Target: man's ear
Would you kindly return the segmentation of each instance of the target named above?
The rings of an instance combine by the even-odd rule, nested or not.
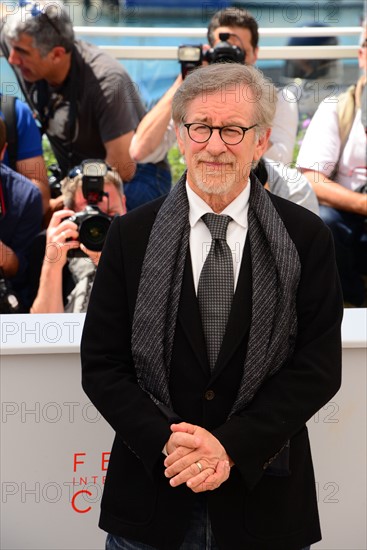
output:
[[[175,125],[175,129],[177,141],[181,154],[184,155],[185,153],[184,141],[181,134],[183,131],[183,126],[178,126],[176,123]]]
[[[257,139],[257,142],[255,147],[254,156],[254,160],[258,161],[264,154],[267,149],[269,145],[269,140],[271,133],[271,128],[268,128],[264,133],[264,134]]]
[[[5,152],[7,148],[8,143],[5,143],[1,151],[0,152],[0,162],[2,162],[4,158]]]
[[[259,47],[257,47],[253,50],[254,54],[254,62],[255,64],[258,59]]]
[[[64,47],[60,46],[55,46],[51,51],[51,57],[53,61],[57,63],[60,61],[62,61],[67,53]]]

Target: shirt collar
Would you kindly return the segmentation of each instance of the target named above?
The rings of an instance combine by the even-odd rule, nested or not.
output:
[[[246,187],[243,190],[221,213],[228,215],[238,224],[243,228],[247,228],[247,215],[251,185],[249,177]],[[213,211],[209,205],[200,197],[194,192],[186,181],[186,188],[189,205],[189,220],[190,226],[192,229],[205,213],[212,213]]]

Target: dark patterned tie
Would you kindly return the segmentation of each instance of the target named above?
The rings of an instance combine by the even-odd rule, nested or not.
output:
[[[234,290],[233,259],[230,248],[226,241],[227,226],[232,219],[230,216],[207,213],[201,217],[209,229],[212,237],[211,247],[201,272],[198,287],[198,297],[209,362],[211,371],[215,366],[226,328],[232,302]]]

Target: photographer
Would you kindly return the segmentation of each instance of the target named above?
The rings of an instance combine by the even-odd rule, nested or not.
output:
[[[45,313],[82,312],[86,311],[90,293],[101,252],[88,249],[79,239],[82,228],[81,219],[86,219],[86,209],[90,203],[83,193],[83,175],[79,168],[77,176],[65,178],[62,182],[62,191],[64,198],[65,209],[55,212],[52,217],[46,233],[46,248],[40,275],[38,292],[31,308],[31,313]],[[112,217],[126,213],[125,198],[123,194],[121,179],[115,171],[107,170],[103,180],[103,195],[96,205],[100,212]],[[101,215],[90,230],[89,234],[93,246],[93,236],[100,231],[100,221]],[[68,258],[68,251],[74,251],[75,257]],[[83,216],[79,216],[74,213],[83,213]],[[91,222],[96,221],[95,215]]]
[[[7,283],[11,284],[23,303],[23,307],[27,308],[28,292],[27,270],[28,264],[28,250],[33,240],[41,228],[42,212],[42,198],[39,189],[29,180],[2,163],[6,148],[6,129],[4,121],[0,118],[0,267]]]
[[[249,12],[241,8],[228,7],[219,11],[211,18],[208,27],[208,41],[211,49],[207,46],[202,46],[203,54],[197,65],[203,60],[203,64],[230,60],[252,65],[256,64],[259,49],[258,45],[259,39],[257,22]],[[171,106],[173,95],[182,82],[181,74],[172,86],[155,106],[141,121],[132,140],[129,153],[136,162],[156,162],[164,156],[175,140],[174,129],[171,119]],[[265,156],[274,161],[289,164],[292,160],[298,124],[298,109],[296,98],[287,90],[287,99],[282,90],[277,90],[277,107],[273,123],[271,138]],[[224,33],[229,35],[224,42],[219,36]]]
[[[36,115],[50,143],[64,178],[72,167],[89,158],[102,158],[117,171],[126,186],[127,208],[131,209],[168,192],[171,186],[171,177],[168,163],[165,158],[158,163],[137,165],[128,153],[133,134],[145,112],[137,87],[121,64],[96,46],[75,38],[72,22],[63,5],[57,0],[48,3],[21,0],[20,6],[5,17],[1,30],[0,47],[13,69],[28,103]]]

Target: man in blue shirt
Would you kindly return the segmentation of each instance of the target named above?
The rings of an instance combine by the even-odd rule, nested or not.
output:
[[[5,152],[3,161],[5,165],[9,166],[35,183],[39,188],[41,192],[43,201],[43,211],[45,212],[49,209],[50,192],[47,175],[47,171],[43,155],[41,134],[30,109],[27,104],[18,99],[15,99],[14,109],[16,133],[16,143],[15,166],[11,166],[8,151]],[[8,126],[15,123],[7,114],[10,111],[0,109],[0,117],[5,121]],[[0,94],[1,103],[3,107],[9,98]]]
[[[4,122],[0,118],[0,252],[0,265],[6,278],[10,279],[14,288],[18,292],[25,307],[29,306],[27,302],[27,270],[28,266],[27,253],[30,245],[41,228],[42,214],[42,198],[39,189],[30,181],[22,175],[14,171],[3,163],[3,159],[6,148],[6,130]]]

